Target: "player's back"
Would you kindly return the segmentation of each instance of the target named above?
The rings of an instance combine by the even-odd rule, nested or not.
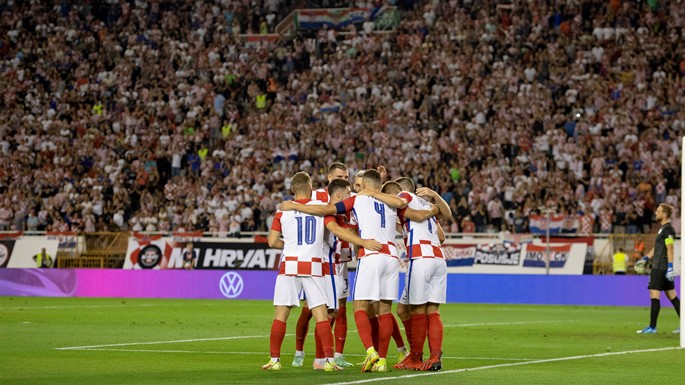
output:
[[[304,275],[321,276],[321,264],[323,260],[324,222],[324,218],[317,216],[306,214],[295,210],[282,212],[280,217],[281,231],[283,235],[284,245],[281,262],[286,264],[281,269],[287,275]],[[306,204],[320,205],[325,203],[310,200]]]
[[[381,253],[397,257],[397,251],[395,242],[397,214],[395,209],[374,198],[363,195],[356,195],[352,212],[359,231],[359,236],[363,239],[374,239],[383,244],[383,249],[379,252]],[[377,252],[368,252],[360,247],[358,258],[366,255],[379,253]]]
[[[422,222],[416,222],[401,216],[402,224],[405,232],[404,237],[408,252],[412,258],[423,257],[442,257],[442,253],[440,249],[440,241],[438,235],[437,219],[434,216]],[[430,210],[432,206],[429,202],[413,193],[403,192],[398,195],[408,201],[408,208],[415,210]]]

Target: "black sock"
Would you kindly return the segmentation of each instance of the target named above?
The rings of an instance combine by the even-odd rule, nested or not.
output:
[[[650,323],[650,327],[655,328],[656,328],[657,320],[659,314],[660,308],[660,299],[651,299],[651,312]]]
[[[678,297],[677,296],[672,299],[671,298],[671,303],[672,303],[679,317],[680,317],[680,301]]]

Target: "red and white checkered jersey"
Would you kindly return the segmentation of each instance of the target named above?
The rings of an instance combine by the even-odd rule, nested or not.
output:
[[[407,251],[407,256],[412,259],[421,258],[444,258],[440,245],[438,234],[437,220],[434,216],[423,222],[416,222],[410,220],[404,216],[406,209],[398,210],[398,216],[405,231],[404,238]],[[406,192],[402,192],[398,196],[404,199],[408,202],[408,208],[416,210],[431,210],[431,204],[424,199],[412,193]]]
[[[388,255],[397,258],[397,249],[394,242],[396,233],[395,225],[397,220],[397,213],[395,209],[374,198],[363,195],[356,195],[336,204],[337,214],[351,213],[351,223],[357,225],[359,237],[363,239],[374,239],[382,244],[382,249],[379,251],[366,251],[362,246],[359,249],[357,258],[361,258],[365,256],[379,253]]]
[[[338,250],[336,252],[336,263],[344,263],[352,261],[353,249],[351,245],[346,241],[338,240],[337,245]],[[330,197],[326,188],[319,189],[312,192],[312,200],[318,200],[324,202],[330,202]],[[357,227],[350,224],[350,214],[341,215],[343,222],[336,215],[336,220],[339,225],[344,228],[355,228]]]
[[[324,232],[325,224],[335,219],[331,217],[321,217],[310,215],[297,211],[278,211],[275,215],[271,229],[282,233],[284,241],[284,246],[279,268],[279,274],[294,276],[323,276],[325,258],[323,254]],[[308,200],[296,200],[297,203],[305,204],[324,205],[324,202]]]
[[[311,199],[313,200],[317,200],[325,203],[329,203],[330,197],[326,188],[321,188],[323,189],[319,189],[312,191],[312,194]]]

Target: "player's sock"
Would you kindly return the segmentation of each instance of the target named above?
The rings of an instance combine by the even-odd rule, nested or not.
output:
[[[374,346],[373,342],[372,333],[372,327],[370,321],[366,312],[362,310],[354,312],[356,326],[362,342],[364,348],[368,350],[369,348]]]
[[[428,319],[428,333],[429,345],[431,350],[430,354],[431,358],[438,358],[442,352],[442,347],[444,328],[439,312],[429,313],[427,317]]]
[[[410,346],[410,350],[411,350],[412,338],[411,327],[412,323],[412,319],[411,317],[407,319],[402,321],[405,330],[405,334],[407,338],[407,342],[408,342]]]
[[[346,307],[340,307],[337,314],[335,324],[334,330],[335,338],[335,352],[342,353],[345,345],[347,331],[348,327],[347,326]]]
[[[411,333],[412,337],[410,349],[412,353],[419,354],[423,354],[423,349],[427,334],[427,319],[425,314],[416,314],[411,316]]]
[[[655,328],[656,328],[657,322],[658,317],[660,309],[660,299],[656,299],[652,298],[651,301],[650,323],[650,327]]]
[[[296,329],[296,351],[304,351],[304,344],[307,333],[308,333],[309,323],[312,317],[311,310],[307,307],[303,307],[299,318],[297,322]]]
[[[369,318],[369,319],[371,326],[371,332],[373,343],[374,348],[375,348],[377,352],[379,349],[379,321],[378,317],[372,317],[374,318]]]
[[[378,353],[380,358],[386,358],[389,346],[390,340],[393,334],[393,323],[392,319],[394,318],[392,314],[384,314],[378,317],[379,325],[379,346]]]
[[[333,358],[334,354],[333,347],[333,337],[331,328],[330,323],[326,320],[327,321],[316,322],[316,333],[320,339],[323,350],[323,354],[325,358]]]
[[[677,296],[672,299],[671,300],[672,305],[673,303],[674,308],[680,318],[680,301],[678,297]]]
[[[322,343],[319,331],[318,322],[317,324],[317,328],[314,336],[315,338],[315,358],[318,359],[325,359],[326,357],[324,352],[323,343]]]
[[[392,322],[393,331],[392,332],[392,337],[396,344],[397,348],[400,348],[405,347],[405,342],[403,339],[401,331],[397,321],[393,314],[390,314],[390,315]]]
[[[282,342],[283,342],[286,332],[286,323],[282,321],[278,320],[273,320],[270,335],[270,351],[272,359],[275,358],[280,358]]]

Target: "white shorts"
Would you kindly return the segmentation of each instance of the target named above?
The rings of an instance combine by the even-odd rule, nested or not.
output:
[[[403,304],[422,305],[429,302],[432,303],[442,304],[446,303],[446,283],[447,273],[445,260],[441,258],[417,258],[411,260],[409,266],[405,281],[405,286],[399,302]]]
[[[326,277],[290,276],[279,274],[276,280],[274,292],[274,300],[273,302],[275,306],[300,306],[300,292],[303,291],[306,295],[308,306],[314,308],[326,303]]]
[[[362,258],[358,260],[357,270],[353,293],[353,300],[366,300],[370,301],[389,300],[393,301],[397,300],[399,281],[399,259],[383,254],[374,254]]]
[[[331,275],[324,276],[325,281],[325,285],[326,305],[329,310],[336,310],[338,301],[337,300],[337,276]]]
[[[336,279],[337,299],[347,299],[349,296],[349,276],[347,262],[345,262],[336,264]]]

